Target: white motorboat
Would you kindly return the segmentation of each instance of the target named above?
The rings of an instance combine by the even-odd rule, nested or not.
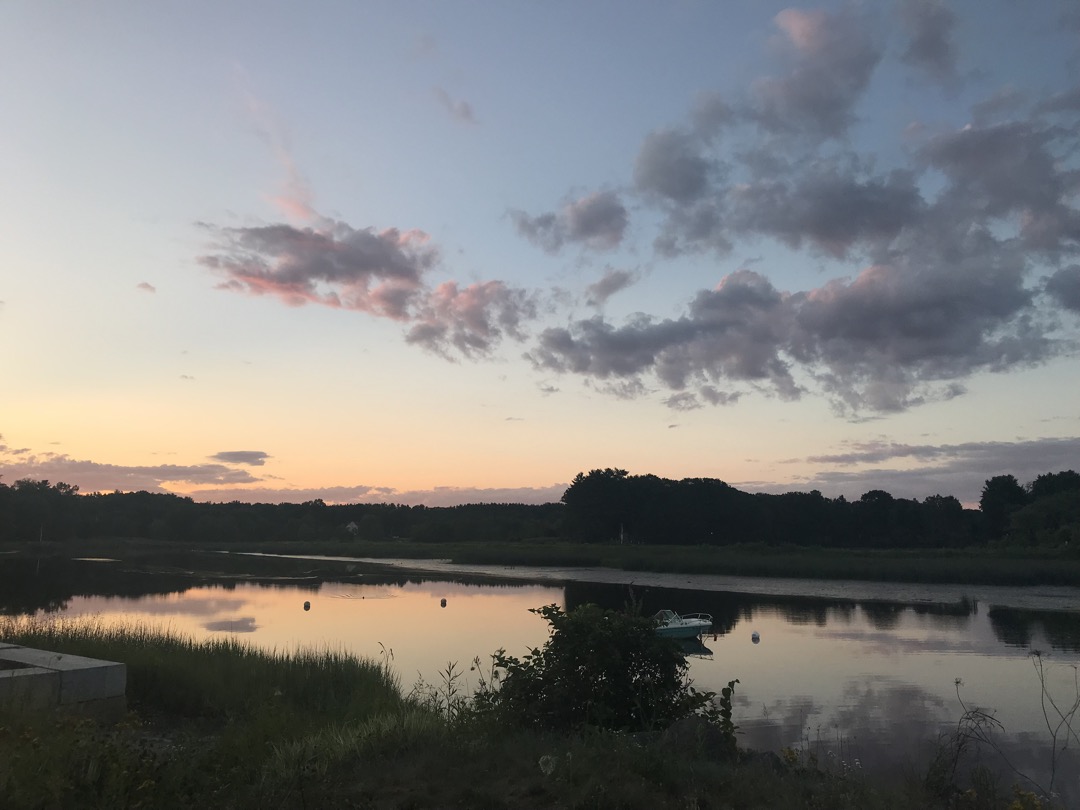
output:
[[[670,610],[661,610],[652,617],[656,623],[656,631],[660,636],[679,639],[692,638],[698,637],[709,632],[712,626],[712,615],[699,613],[680,615]]]

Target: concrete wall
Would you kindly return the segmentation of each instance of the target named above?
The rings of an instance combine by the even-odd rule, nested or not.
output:
[[[38,711],[56,709],[111,722],[120,719],[126,711],[126,665],[118,663],[0,643],[0,711]]]

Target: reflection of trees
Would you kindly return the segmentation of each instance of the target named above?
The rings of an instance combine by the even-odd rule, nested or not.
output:
[[[898,625],[905,611],[910,611],[919,616],[927,618],[931,624],[940,629],[951,630],[963,629],[969,626],[971,617],[978,612],[977,601],[964,598],[956,602],[948,603],[924,603],[910,604],[881,601],[863,601],[859,606],[869,622],[878,630],[891,630]]]
[[[252,584],[279,589],[296,588],[317,591],[324,578],[297,579],[287,577],[290,569],[266,558],[229,559],[227,555],[188,554],[157,557],[135,568],[121,562],[96,562],[57,557],[32,558],[17,556],[0,558],[0,613],[11,615],[62,611],[73,597],[99,596],[133,598],[183,593],[191,588],[212,584],[226,591],[234,590],[238,584]],[[291,560],[291,572],[297,576],[310,576],[297,571],[297,561]]]
[[[159,595],[182,592],[193,586],[190,577],[173,574],[135,574],[112,563],[85,562],[61,558],[47,558],[39,560],[24,558],[0,559],[0,613],[12,615],[42,611],[53,612],[63,610],[72,597],[95,595],[125,597],[135,597],[152,594]]]
[[[940,629],[952,630],[957,629],[964,629],[970,625],[971,616],[978,613],[978,602],[965,597],[954,603],[947,603],[917,604],[911,606],[912,611],[918,615],[928,618],[931,624]]]
[[[785,604],[780,607],[780,612],[784,619],[792,624],[801,625],[815,624],[816,626],[823,627],[828,623],[830,605],[826,603],[804,603],[802,604]]]
[[[680,613],[691,613],[702,612],[711,614],[713,618],[713,632],[722,635],[729,633],[739,621],[740,613],[746,602],[746,595],[721,592],[655,587],[632,586],[603,583],[569,582],[565,585],[566,610],[570,610],[583,604],[592,603],[607,609],[622,609],[637,601],[644,615],[651,615],[662,609],[670,609]]]
[[[905,611],[909,609],[926,616],[936,625],[959,629],[969,624],[971,615],[978,611],[975,601],[964,600],[954,603],[910,605],[892,602],[846,600],[799,596],[781,596],[705,591],[700,590],[572,582],[565,585],[567,609],[589,602],[611,609],[624,608],[631,600],[631,595],[640,602],[642,611],[648,615],[666,607],[680,613],[705,611],[714,617],[714,630],[719,634],[728,634],[740,622],[752,622],[755,616],[774,614],[793,625],[814,625],[820,627],[839,622],[851,624],[858,608],[876,630],[890,630],[896,627]]]
[[[988,614],[994,634],[1003,644],[1026,649],[1031,648],[1033,636],[1040,631],[1054,651],[1080,652],[1080,618],[1073,612],[1021,609],[992,606]]]
[[[177,551],[165,548],[161,553],[139,558],[137,565],[126,562],[96,562],[54,556],[37,558],[16,555],[0,557],[0,614],[11,615],[63,611],[73,597],[99,596],[133,598],[183,593],[191,588],[212,585],[229,593],[241,585],[256,585],[266,588],[317,592],[324,583],[337,582],[402,588],[413,583],[449,582],[468,586],[507,590],[531,586],[523,582],[511,584],[497,578],[393,571],[383,567],[371,568],[343,561],[319,560]]]
[[[809,597],[767,597],[754,602],[752,607],[744,611],[744,619],[751,620],[755,610],[760,613],[770,613],[781,616],[788,623],[796,625],[812,625],[824,627],[833,622],[850,624],[854,614],[856,604],[852,601]]]
[[[713,615],[713,632],[719,635],[727,635],[741,622],[751,622],[755,615],[768,614],[779,615],[792,624],[813,624],[823,626],[832,621],[850,622],[856,604],[850,601],[794,596],[774,596],[689,589],[619,585],[602,583],[569,582],[564,586],[567,611],[584,603],[593,603],[609,609],[622,609],[635,599],[644,614],[650,615],[662,609],[670,609],[680,613],[704,612]]]
[[[903,614],[908,606],[897,603],[869,601],[860,604],[861,611],[876,630],[889,630],[894,628],[898,625]]]

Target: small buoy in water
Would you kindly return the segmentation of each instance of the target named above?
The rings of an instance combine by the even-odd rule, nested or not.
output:
[[[752,631],[752,642],[757,645],[760,641],[760,636],[758,631]]]
[[[310,611],[310,601],[305,601],[303,605],[303,609],[306,611]]]
[[[447,602],[446,598],[442,598],[440,601],[440,606],[445,609]]]

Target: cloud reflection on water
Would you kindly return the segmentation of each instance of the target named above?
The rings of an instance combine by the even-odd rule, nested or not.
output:
[[[208,631],[215,632],[252,633],[259,629],[255,617],[246,616],[230,619],[226,619],[211,621],[203,624],[202,627]]]

